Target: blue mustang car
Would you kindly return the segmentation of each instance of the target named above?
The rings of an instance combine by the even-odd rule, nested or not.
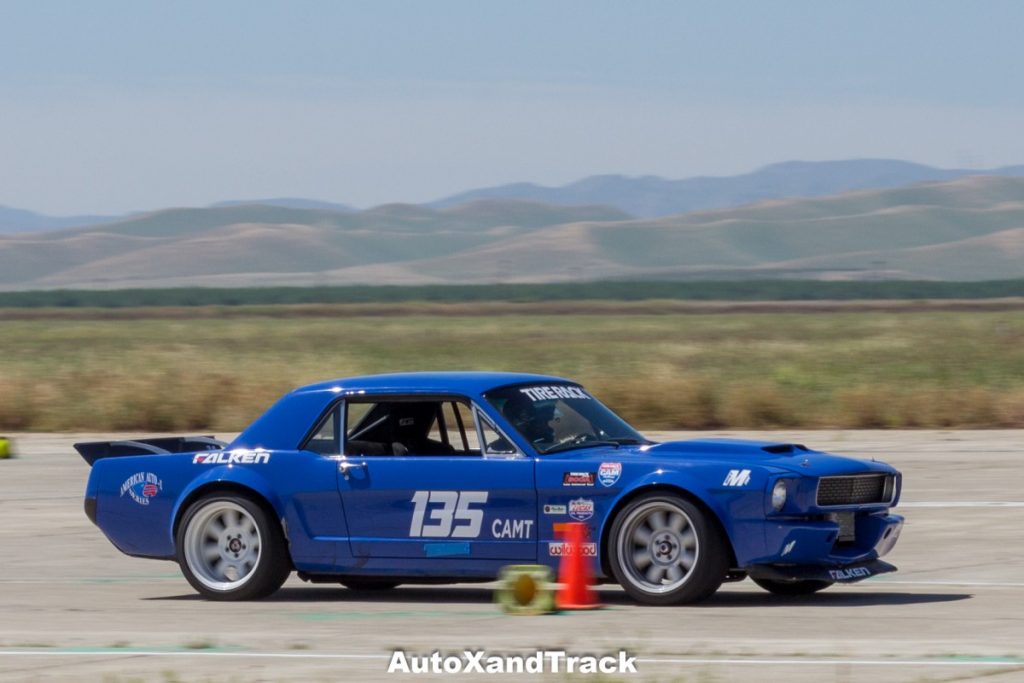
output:
[[[340,583],[354,589],[382,590],[404,583],[492,581],[507,564],[539,563],[554,567],[570,549],[561,539],[567,522],[585,523],[590,537],[582,547],[600,581],[617,581],[635,600],[650,604],[679,604],[708,598],[723,582],[748,577],[774,594],[809,594],[837,582],[851,582],[896,569],[879,559],[894,546],[904,520],[890,512],[900,496],[901,474],[888,465],[825,454],[796,444],[716,439],[655,443],[648,440],[573,381],[529,374],[459,372],[394,374],[340,379],[299,388],[283,397],[230,444],[199,436],[75,444],[92,467],[85,498],[86,514],[121,551],[132,556],[176,560],[193,588],[210,599],[254,599],[274,593],[294,569],[306,581]]]

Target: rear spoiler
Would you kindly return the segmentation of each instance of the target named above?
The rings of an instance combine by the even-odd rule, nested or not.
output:
[[[77,443],[73,446],[91,467],[97,460],[105,458],[152,454],[169,454],[223,449],[227,444],[208,435],[206,436],[158,437],[127,440]]]

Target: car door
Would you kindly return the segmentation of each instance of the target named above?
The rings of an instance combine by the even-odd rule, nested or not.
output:
[[[463,561],[484,560],[536,561],[537,532],[534,460],[521,454],[463,397],[375,396],[345,401],[345,457],[339,461],[338,487],[349,526],[351,553],[357,558],[458,558]],[[481,432],[493,436],[481,439]]]

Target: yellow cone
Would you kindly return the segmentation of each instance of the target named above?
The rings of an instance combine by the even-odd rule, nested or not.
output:
[[[5,437],[0,437],[0,459],[8,459],[13,457],[13,449],[9,439]]]
[[[499,578],[501,584],[495,593],[495,600],[508,614],[523,615],[532,615],[550,613],[555,611],[553,583],[553,575],[549,567],[541,565],[510,565],[502,568]]]

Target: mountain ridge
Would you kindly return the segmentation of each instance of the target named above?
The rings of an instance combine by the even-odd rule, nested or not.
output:
[[[94,226],[0,237],[0,289],[208,286],[561,282],[607,279],[708,279],[755,278],[977,280],[1024,278],[1024,177],[971,176],[949,181],[878,190],[860,190],[823,197],[773,200],[727,209],[711,209],[655,218],[634,217],[608,206],[566,206],[514,200],[484,200],[438,209],[418,205],[392,204],[354,212],[245,205],[196,209],[170,209]]]
[[[943,169],[912,162],[887,159],[848,159],[828,161],[786,161],[768,165],[747,173],[728,176],[697,176],[675,180],[653,175],[633,176],[609,174],[588,176],[564,185],[551,187],[525,182],[471,189],[418,205],[438,209],[486,199],[507,199],[562,205],[610,205],[630,215],[647,218],[711,209],[736,207],[772,199],[824,196],[862,189],[883,189],[926,182],[943,182],[967,176],[985,176],[1024,177],[1024,165],[985,169]],[[174,208],[165,207],[117,215],[51,216],[22,209],[0,206],[0,235],[92,226]],[[284,209],[304,209],[348,213],[361,211],[348,204],[307,198],[279,197],[261,199],[220,201],[203,207],[177,207],[183,209],[222,208],[262,206]]]

